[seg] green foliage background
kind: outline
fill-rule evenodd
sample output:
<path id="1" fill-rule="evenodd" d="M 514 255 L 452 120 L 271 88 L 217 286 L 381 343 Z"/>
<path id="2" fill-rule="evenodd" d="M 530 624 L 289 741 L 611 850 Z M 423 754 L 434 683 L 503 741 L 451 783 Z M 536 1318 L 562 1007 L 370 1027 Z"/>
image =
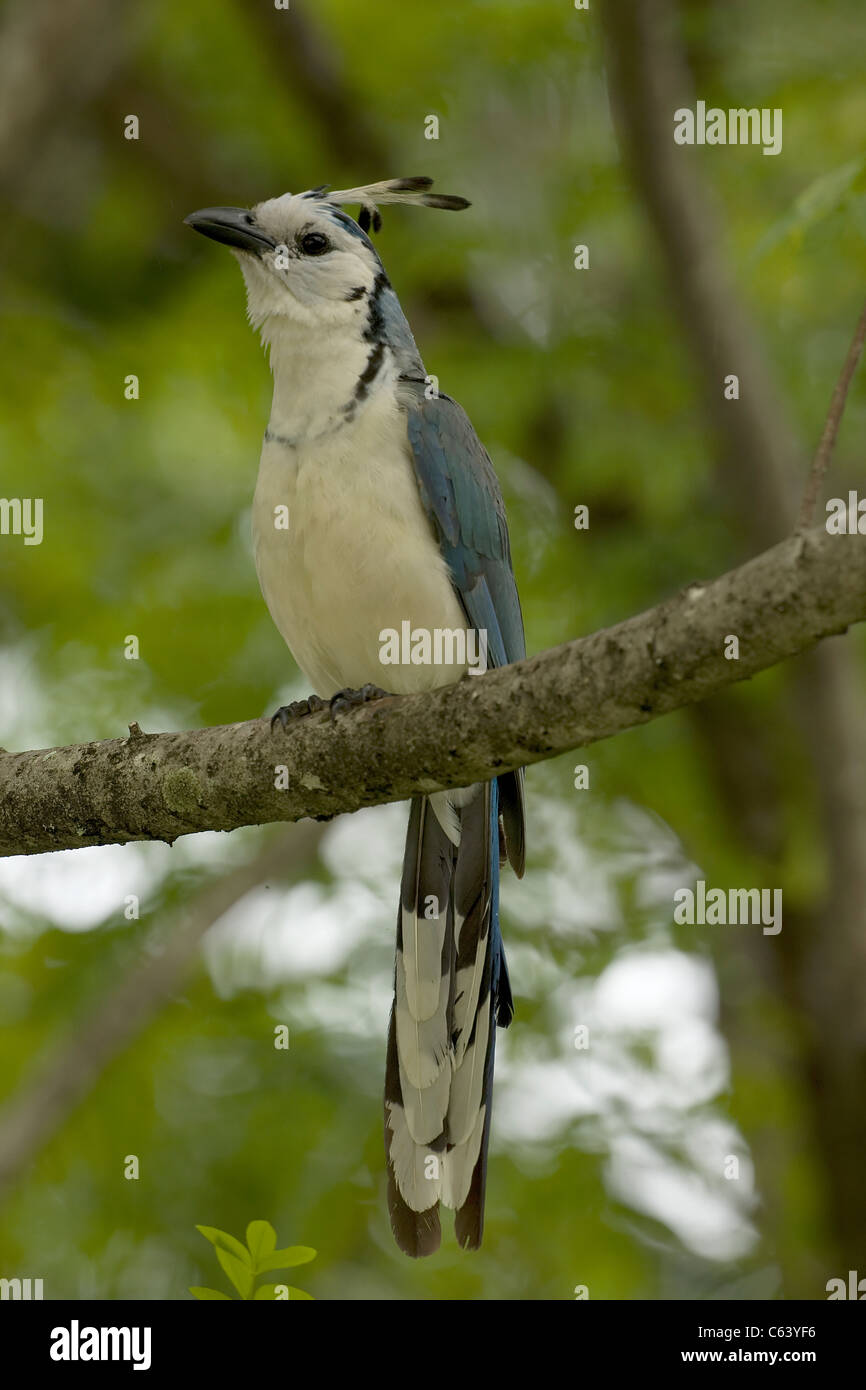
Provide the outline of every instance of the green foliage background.
<path id="1" fill-rule="evenodd" d="M 714 475 L 695 373 L 613 135 L 596 17 L 560 0 L 501 0 L 408 7 L 390 0 L 298 6 L 339 78 L 349 121 L 311 101 L 290 59 L 293 13 L 235 0 L 159 0 L 114 11 L 80 63 L 95 79 L 79 101 L 56 102 L 3 198 L 0 492 L 45 498 L 45 543 L 0 539 L 0 740 L 9 749 L 119 736 L 132 719 L 151 731 L 254 718 L 303 690 L 257 591 L 248 516 L 271 387 L 267 365 L 245 322 L 242 280 L 231 258 L 182 227 L 186 213 L 206 204 L 247 204 L 282 191 L 423 172 L 473 203 L 464 215 L 386 210 L 379 246 L 431 373 L 466 406 L 504 484 L 530 651 L 616 621 L 744 558 L 743 520 Z M 305 1285 L 318 1298 L 569 1298 L 582 1283 L 594 1298 L 822 1296 L 834 1249 L 797 1048 L 802 1024 L 775 980 L 754 968 L 746 929 L 673 929 L 670 882 L 778 885 L 721 797 L 719 771 L 687 712 L 531 771 L 530 872 L 506 889 L 504 923 L 519 1011 L 502 1049 L 502 1086 L 536 1074 L 575 1088 L 575 1103 L 527 1138 L 508 1117 L 491 1154 L 485 1248 L 466 1257 L 447 1235 L 439 1255 L 415 1265 L 392 1245 L 384 1195 L 380 1096 L 403 814 L 386 807 L 339 834 L 284 902 L 297 933 L 337 921 L 337 946 L 296 976 L 262 965 L 263 889 L 236 916 L 246 934 L 216 936 L 201 967 L 28 1165 L 0 1211 L 0 1275 L 44 1277 L 47 1297 L 176 1299 L 217 1277 L 195 1224 L 241 1231 L 256 1216 L 319 1252 Z M 750 148 L 701 150 L 700 165 L 721 216 L 726 253 L 802 437 L 804 473 L 863 297 L 866 269 L 861 5 L 739 2 L 686 5 L 681 23 L 699 94 L 720 106 L 782 107 L 785 147 L 777 159 Z M 269 830 L 89 853 L 85 861 L 0 865 L 0 1090 L 10 1095 L 43 1053 L 148 951 L 206 880 L 258 849 Z M 784 673 L 772 672 L 736 693 L 781 771 L 786 841 L 780 871 L 786 902 L 805 909 L 821 891 L 825 867 L 807 768 L 786 707 Z M 670 1089 L 694 1037 L 658 1022 L 605 1021 L 601 980 L 644 960 L 649 996 L 665 962 L 672 1019 L 683 960 L 719 983 L 723 1006 L 682 1004 L 708 1049 L 679 1108 Z M 831 493 L 857 485 L 866 406 L 863 375 L 850 395 Z M 655 1207 L 641 1183 L 616 1180 L 624 1145 L 643 1174 L 663 1173 L 673 1195 Z M 594 998 L 603 1061 L 575 1050 L 571 1036 Z M 77 922 L 47 909 L 38 884 L 76 906 Z M 732 1143 L 744 1166 L 739 1185 L 720 1175 Z M 704 1236 L 690 1206 L 723 1213 Z M 576 761 L 589 763 L 591 791 L 573 790 Z M 590 270 L 573 270 L 573 247 L 590 245 Z M 127 113 L 141 116 L 140 140 L 122 138 Z M 590 505 L 590 531 L 574 531 L 576 504 Z M 127 894 L 141 894 L 141 920 L 124 919 Z M 272 1047 L 278 1021 L 292 1030 L 288 1052 Z M 135 633 L 142 659 L 124 660 L 124 636 Z M 424 139 L 426 114 L 440 116 L 440 140 Z M 140 400 L 124 400 L 126 374 L 140 377 Z M 123 1178 L 127 1154 L 140 1157 L 140 1179 Z"/>

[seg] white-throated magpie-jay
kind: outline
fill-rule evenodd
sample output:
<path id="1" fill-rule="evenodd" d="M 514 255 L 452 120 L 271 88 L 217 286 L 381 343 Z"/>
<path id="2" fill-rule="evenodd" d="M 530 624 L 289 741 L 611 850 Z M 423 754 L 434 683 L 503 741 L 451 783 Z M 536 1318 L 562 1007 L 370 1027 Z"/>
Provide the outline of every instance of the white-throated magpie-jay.
<path id="1" fill-rule="evenodd" d="M 433 391 L 402 309 L 367 232 L 381 224 L 377 204 L 404 202 L 457 210 L 467 201 L 429 192 L 431 180 L 411 177 L 335 192 L 323 187 L 271 199 L 251 209 L 208 207 L 185 219 L 195 230 L 234 249 L 246 282 L 249 318 L 269 348 L 275 387 L 252 510 L 256 569 L 271 616 L 316 695 L 278 711 L 282 723 L 330 704 L 332 712 L 381 694 L 417 692 L 452 683 L 466 674 L 470 661 L 453 634 L 479 636 L 489 664 L 501 666 L 524 656 L 524 636 L 502 497 L 491 462 L 460 405 Z M 398 1245 L 411 1256 L 429 1254 L 440 1245 L 439 1202 L 455 1209 L 457 1240 L 473 1249 L 481 1242 L 492 1093 L 495 1025 L 508 1026 L 513 1009 L 498 921 L 499 869 L 506 856 L 520 876 L 524 867 L 523 773 L 509 773 L 489 783 L 412 799 L 403 869 L 385 1087 L 385 1132 L 391 1222 Z M 408 622 L 414 659 L 383 667 L 383 633 L 401 633 Z M 415 643 L 415 634 L 452 634 L 441 642 Z M 357 222 L 342 205 L 361 205 Z"/>

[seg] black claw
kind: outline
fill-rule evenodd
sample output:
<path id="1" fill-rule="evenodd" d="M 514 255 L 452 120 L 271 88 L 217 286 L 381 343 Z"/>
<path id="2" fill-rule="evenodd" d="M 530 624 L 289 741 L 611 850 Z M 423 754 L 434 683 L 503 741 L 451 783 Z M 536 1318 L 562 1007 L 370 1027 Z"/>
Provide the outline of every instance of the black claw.
<path id="1" fill-rule="evenodd" d="M 383 698 L 387 698 L 388 692 L 369 682 L 360 689 L 344 689 L 337 692 L 329 701 L 316 695 L 312 695 L 303 700 L 295 701 L 278 709 L 271 719 L 272 731 L 279 722 L 284 731 L 291 722 L 328 710 L 332 720 L 349 709 Z"/>
<path id="2" fill-rule="evenodd" d="M 284 731 L 290 723 L 322 711 L 328 708 L 328 701 L 322 699 L 316 695 L 311 695 L 305 699 L 293 702 L 278 709 L 271 719 L 271 730 L 278 722 Z"/>
<path id="3" fill-rule="evenodd" d="M 336 693 L 329 702 L 330 713 L 332 719 L 352 708 L 383 698 L 387 698 L 388 692 L 371 683 L 367 683 L 360 690 L 344 689 Z"/>

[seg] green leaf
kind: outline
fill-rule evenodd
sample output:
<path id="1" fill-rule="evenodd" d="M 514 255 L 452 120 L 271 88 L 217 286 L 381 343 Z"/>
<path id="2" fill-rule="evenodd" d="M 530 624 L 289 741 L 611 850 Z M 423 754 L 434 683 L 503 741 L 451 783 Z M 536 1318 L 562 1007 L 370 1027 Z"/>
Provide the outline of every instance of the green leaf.
<path id="1" fill-rule="evenodd" d="M 753 264 L 761 260 L 767 252 L 789 237 L 800 237 L 812 225 L 837 211 L 848 202 L 851 195 L 862 191 L 866 162 L 862 156 L 822 175 L 803 190 L 785 214 L 771 225 L 758 244 L 751 259 Z"/>
<path id="2" fill-rule="evenodd" d="M 302 1290 L 293 1286 L 288 1286 L 288 1289 L 290 1300 L 295 1300 L 314 1301 L 313 1296 Z"/>
<path id="3" fill-rule="evenodd" d="M 254 1276 L 248 1262 L 245 1264 L 232 1254 L 218 1246 L 216 1250 L 217 1257 L 223 1269 L 240 1295 L 242 1299 L 251 1299 L 254 1282 Z"/>
<path id="4" fill-rule="evenodd" d="M 266 1284 L 259 1287 L 256 1291 L 254 1297 L 254 1301 L 274 1300 L 276 1295 L 276 1284 Z"/>
<path id="5" fill-rule="evenodd" d="M 273 1227 L 267 1221 L 257 1220 L 249 1223 L 246 1232 L 246 1239 L 252 1259 L 253 1268 L 257 1268 L 260 1261 L 274 1251 L 276 1244 L 276 1233 Z"/>
<path id="6" fill-rule="evenodd" d="M 222 1292 L 210 1288 L 198 1286 L 189 1287 L 189 1292 L 197 1299 L 204 1301 L 232 1301 L 229 1296 Z"/>
<path id="7" fill-rule="evenodd" d="M 197 1225 L 196 1229 L 219 1251 L 221 1249 L 233 1255 L 252 1269 L 250 1254 L 246 1247 L 238 1240 L 231 1235 L 218 1229 L 207 1226 Z"/>
<path id="8" fill-rule="evenodd" d="M 312 1247 L 293 1246 L 277 1250 L 265 1257 L 259 1264 L 259 1271 L 264 1272 L 269 1270 L 289 1268 L 301 1265 L 309 1262 L 316 1258 L 317 1252 Z"/>

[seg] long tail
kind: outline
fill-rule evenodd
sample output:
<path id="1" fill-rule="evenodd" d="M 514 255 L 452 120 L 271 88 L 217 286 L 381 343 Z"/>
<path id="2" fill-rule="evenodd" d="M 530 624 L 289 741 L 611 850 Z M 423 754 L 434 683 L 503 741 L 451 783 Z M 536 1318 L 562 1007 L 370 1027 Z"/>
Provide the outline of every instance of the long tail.
<path id="1" fill-rule="evenodd" d="M 498 909 L 500 854 L 498 786 L 494 780 L 456 795 L 442 793 L 412 801 L 404 859 L 395 966 L 395 997 L 390 1020 L 385 1085 L 385 1144 L 389 1175 L 389 1209 L 396 1242 L 408 1255 L 419 1256 L 434 1252 L 440 1244 L 439 1202 L 454 1209 L 457 1239 L 464 1248 L 477 1248 L 482 1237 L 487 1153 L 491 1114 L 495 1027 L 509 1024 L 513 1009 L 499 927 Z"/>

